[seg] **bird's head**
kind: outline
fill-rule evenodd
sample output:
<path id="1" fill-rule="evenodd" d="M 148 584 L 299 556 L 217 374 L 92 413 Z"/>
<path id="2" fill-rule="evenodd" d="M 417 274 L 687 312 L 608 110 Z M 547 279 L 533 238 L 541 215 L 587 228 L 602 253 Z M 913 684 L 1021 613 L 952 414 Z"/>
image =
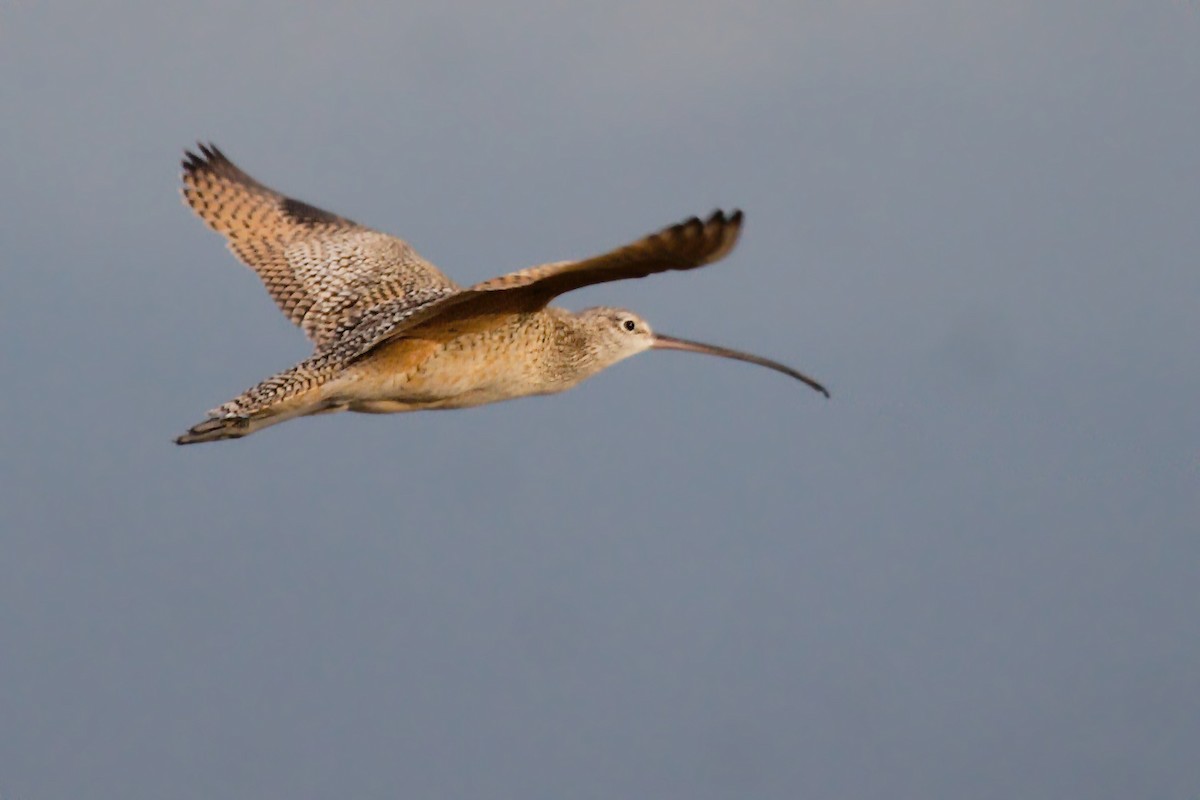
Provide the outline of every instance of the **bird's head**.
<path id="1" fill-rule="evenodd" d="M 589 331 L 594 355 L 601 369 L 649 349 L 688 351 L 757 364 L 785 374 L 802 382 L 828 397 L 829 393 L 821 384 L 800 372 L 778 362 L 751 354 L 722 347 L 673 337 L 655 333 L 647 321 L 633 311 L 611 307 L 593 307 L 580 312 L 578 316 Z"/>
<path id="2" fill-rule="evenodd" d="M 653 347 L 655 336 L 648 322 L 638 314 L 624 309 L 609 307 L 593 307 L 580 312 L 578 316 L 587 329 L 595 354 L 606 367 Z"/>

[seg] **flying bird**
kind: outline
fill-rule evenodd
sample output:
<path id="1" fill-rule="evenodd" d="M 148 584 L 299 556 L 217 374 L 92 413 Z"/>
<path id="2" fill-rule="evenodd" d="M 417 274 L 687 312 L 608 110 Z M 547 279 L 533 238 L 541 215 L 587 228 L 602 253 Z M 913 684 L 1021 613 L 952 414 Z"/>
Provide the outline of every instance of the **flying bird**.
<path id="1" fill-rule="evenodd" d="M 221 234 L 236 257 L 255 271 L 281 310 L 316 346 L 311 356 L 215 409 L 174 441 L 183 444 L 238 438 L 295 417 L 341 411 L 383 413 L 468 407 L 525 396 L 561 392 L 626 358 L 649 349 L 690 351 L 749 362 L 787 374 L 829 397 L 823 385 L 786 365 L 756 355 L 659 334 L 635 312 L 606 306 L 574 312 L 548 305 L 558 295 L 590 285 L 703 266 L 726 256 L 738 241 L 743 213 L 717 211 L 703 221 L 695 217 L 624 246 L 590 258 L 535 266 L 462 288 L 399 239 L 283 195 L 251 178 L 211 144 L 200 144 L 197 153 L 184 151 L 182 198 L 209 227 Z"/>

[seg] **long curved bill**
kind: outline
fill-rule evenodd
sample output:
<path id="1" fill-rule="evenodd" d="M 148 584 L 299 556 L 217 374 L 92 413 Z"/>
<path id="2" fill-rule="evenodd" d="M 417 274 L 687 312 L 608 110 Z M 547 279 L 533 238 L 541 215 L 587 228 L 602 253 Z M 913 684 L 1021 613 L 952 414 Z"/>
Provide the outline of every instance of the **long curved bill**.
<path id="1" fill-rule="evenodd" d="M 757 364 L 785 374 L 806 384 L 826 397 L 830 397 L 827 389 L 815 380 L 800 372 L 778 362 L 751 354 L 726 348 L 673 337 L 655 333 L 651 349 L 678 350 L 705 354 Z"/>

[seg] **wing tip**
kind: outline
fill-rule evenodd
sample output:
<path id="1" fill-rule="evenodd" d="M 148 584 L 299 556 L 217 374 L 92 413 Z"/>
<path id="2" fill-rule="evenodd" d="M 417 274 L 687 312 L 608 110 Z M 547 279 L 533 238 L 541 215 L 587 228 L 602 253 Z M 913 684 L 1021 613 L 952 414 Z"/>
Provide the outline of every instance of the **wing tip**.
<path id="1" fill-rule="evenodd" d="M 228 173 L 237 169 L 225 154 L 213 142 L 196 141 L 195 150 L 185 148 L 183 158 L 181 162 L 185 179 L 196 176 L 203 173 L 220 174 Z"/>
<path id="2" fill-rule="evenodd" d="M 728 216 L 719 211 L 714 213 L 717 223 L 717 233 L 721 241 L 720 253 L 723 255 L 729 252 L 739 239 L 744 220 L 744 215 L 741 209 L 734 208 Z"/>
<path id="3" fill-rule="evenodd" d="M 705 222 L 705 226 L 731 227 L 738 228 L 742 225 L 744 218 L 744 214 L 741 209 L 735 208 L 728 212 L 719 208 L 713 211 Z"/>
<path id="4" fill-rule="evenodd" d="M 728 212 L 718 208 L 705 219 L 693 216 L 662 231 L 660 235 L 666 239 L 673 240 L 697 251 L 703 251 L 700 263 L 710 263 L 723 257 L 730 252 L 739 239 L 744 219 L 744 213 L 739 209 L 735 208 Z"/>
<path id="5" fill-rule="evenodd" d="M 668 228 L 668 232 L 682 233 L 687 232 L 698 232 L 712 228 L 724 228 L 728 227 L 739 228 L 744 220 L 744 213 L 739 209 L 735 208 L 728 212 L 723 209 L 717 208 L 706 219 L 702 220 L 697 216 L 693 216 Z"/>

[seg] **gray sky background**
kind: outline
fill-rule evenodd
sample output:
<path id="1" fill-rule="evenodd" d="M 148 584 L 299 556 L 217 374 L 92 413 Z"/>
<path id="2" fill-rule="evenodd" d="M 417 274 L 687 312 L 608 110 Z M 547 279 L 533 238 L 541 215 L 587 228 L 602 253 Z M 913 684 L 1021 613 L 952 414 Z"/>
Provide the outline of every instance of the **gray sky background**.
<path id="1" fill-rule="evenodd" d="M 1200 3 L 677 2 L 580 4 L 8 3 L 0 11 L 1 359 L 5 380 L 0 438 L 0 799 L 80 798 L 930 798 L 1194 798 L 1200 790 L 1200 268 Z M 715 206 L 746 209 L 746 234 L 731 259 L 704 271 L 607 286 L 564 297 L 564 305 L 627 304 L 664 331 L 763 353 L 808 371 L 832 387 L 830 402 L 766 370 L 671 353 L 639 356 L 567 394 L 463 412 L 385 417 L 338 415 L 284 424 L 243 441 L 179 449 L 170 440 L 210 408 L 307 354 L 305 339 L 177 197 L 179 154 L 197 138 L 212 139 L 257 178 L 310 202 L 403 237 L 462 283 L 536 263 L 591 254 Z"/>

